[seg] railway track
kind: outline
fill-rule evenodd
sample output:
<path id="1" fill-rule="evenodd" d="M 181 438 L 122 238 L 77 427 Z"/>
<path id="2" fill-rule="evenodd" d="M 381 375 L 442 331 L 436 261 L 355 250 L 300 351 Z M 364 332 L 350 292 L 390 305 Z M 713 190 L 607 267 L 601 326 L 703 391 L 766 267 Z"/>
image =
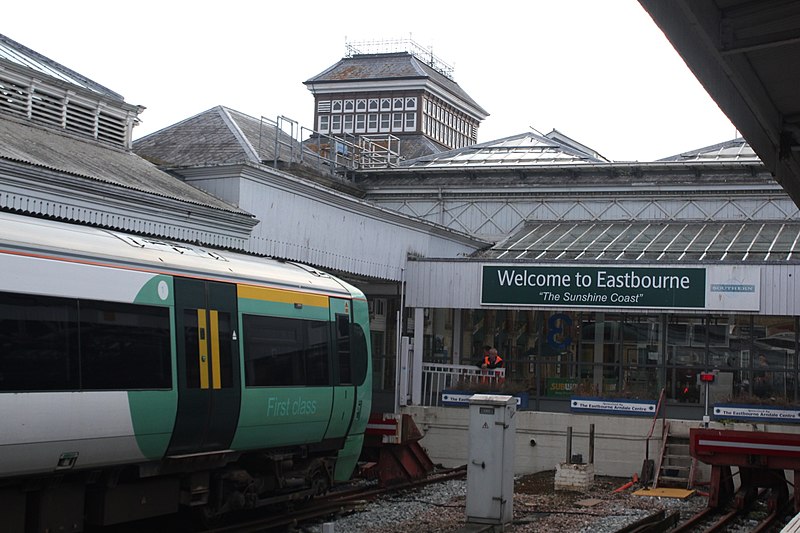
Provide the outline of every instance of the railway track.
<path id="1" fill-rule="evenodd" d="M 654 533 L 658 532 L 681 533 L 715 533 L 729 531 L 756 533 L 769 533 L 779 531 L 785 516 L 794 514 L 792 501 L 786 502 L 779 505 L 771 498 L 769 491 L 761 491 L 757 497 L 740 508 L 734 507 L 728 507 L 721 509 L 707 507 L 681 523 L 675 513 L 668 514 L 661 510 L 619 530 L 615 533 Z"/>
<path id="2" fill-rule="evenodd" d="M 249 533 L 279 531 L 291 526 L 343 515 L 360 510 L 370 501 L 392 493 L 419 488 L 431 484 L 464 477 L 466 473 L 466 465 L 434 473 L 420 480 L 399 484 L 388 487 L 376 487 L 372 486 L 336 491 L 301 504 L 296 503 L 289 508 L 283 508 L 266 516 L 257 510 L 247 514 L 249 517 L 221 526 L 205 530 L 204 533 Z"/>

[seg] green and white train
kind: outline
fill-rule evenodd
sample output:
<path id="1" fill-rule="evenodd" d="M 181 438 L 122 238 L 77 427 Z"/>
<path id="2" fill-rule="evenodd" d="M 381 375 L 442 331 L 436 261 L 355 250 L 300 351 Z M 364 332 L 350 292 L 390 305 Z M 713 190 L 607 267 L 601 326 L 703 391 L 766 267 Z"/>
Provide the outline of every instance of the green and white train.
<path id="1" fill-rule="evenodd" d="M 333 483 L 349 479 L 358 459 L 371 406 L 371 369 L 368 305 L 363 293 L 346 282 L 307 266 L 0 212 L 0 504 L 5 532 L 81 531 L 85 524 L 111 524 L 195 508 L 208 516 L 323 492 Z"/>

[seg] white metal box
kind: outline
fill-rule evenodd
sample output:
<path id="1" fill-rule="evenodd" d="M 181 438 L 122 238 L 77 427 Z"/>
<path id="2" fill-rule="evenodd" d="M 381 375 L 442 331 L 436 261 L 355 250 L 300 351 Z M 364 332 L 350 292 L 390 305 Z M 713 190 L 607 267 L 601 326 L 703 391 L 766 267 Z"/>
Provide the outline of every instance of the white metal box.
<path id="1" fill-rule="evenodd" d="M 513 518 L 513 497 L 515 438 L 516 428 L 516 398 L 505 395 L 477 394 L 470 397 L 469 448 L 467 468 L 467 493 L 466 508 L 467 522 L 490 524 L 509 524 Z"/>

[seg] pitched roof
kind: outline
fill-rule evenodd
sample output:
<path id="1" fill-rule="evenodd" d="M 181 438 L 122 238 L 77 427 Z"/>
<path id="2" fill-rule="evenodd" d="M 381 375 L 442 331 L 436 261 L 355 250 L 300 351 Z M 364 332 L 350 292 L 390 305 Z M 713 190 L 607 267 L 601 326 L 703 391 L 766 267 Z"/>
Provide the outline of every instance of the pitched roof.
<path id="1" fill-rule="evenodd" d="M 372 81 L 400 79 L 428 79 L 470 105 L 485 117 L 490 114 L 478 104 L 454 81 L 432 67 L 424 63 L 408 52 L 394 52 L 375 54 L 360 54 L 343 58 L 335 64 L 317 75 L 304 82 L 305 85 L 330 84 L 345 82 L 373 80 Z"/>
<path id="2" fill-rule="evenodd" d="M 4 117 L 0 122 L 0 159 L 26 164 L 176 200 L 240 214 L 247 213 L 160 170 L 144 159 L 130 152 L 89 140 L 85 140 L 11 117 Z"/>
<path id="3" fill-rule="evenodd" d="M 274 122 L 267 122 L 223 106 L 217 106 L 134 141 L 133 148 L 136 153 L 156 164 L 170 167 L 201 166 L 217 164 L 258 163 L 275 160 L 276 150 L 276 128 Z M 297 142 L 281 130 L 279 135 L 278 159 L 295 161 L 287 147 L 291 144 L 297 145 Z"/>
<path id="4" fill-rule="evenodd" d="M 0 58 L 53 79 L 61 81 L 87 89 L 113 99 L 124 100 L 121 95 L 78 73 L 1 34 L 0 35 Z"/>

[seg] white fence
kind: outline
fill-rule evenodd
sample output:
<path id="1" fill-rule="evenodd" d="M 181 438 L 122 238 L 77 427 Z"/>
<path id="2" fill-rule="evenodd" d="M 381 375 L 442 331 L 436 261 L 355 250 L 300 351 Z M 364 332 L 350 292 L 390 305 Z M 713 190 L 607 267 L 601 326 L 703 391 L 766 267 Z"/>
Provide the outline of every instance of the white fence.
<path id="1" fill-rule="evenodd" d="M 503 383 L 505 378 L 505 369 L 482 369 L 472 365 L 466 365 L 444 364 L 423 362 L 422 405 L 427 406 L 441 406 L 441 391 L 448 389 L 457 389 L 465 386 L 477 392 L 478 389 L 489 391 L 495 386 Z"/>

